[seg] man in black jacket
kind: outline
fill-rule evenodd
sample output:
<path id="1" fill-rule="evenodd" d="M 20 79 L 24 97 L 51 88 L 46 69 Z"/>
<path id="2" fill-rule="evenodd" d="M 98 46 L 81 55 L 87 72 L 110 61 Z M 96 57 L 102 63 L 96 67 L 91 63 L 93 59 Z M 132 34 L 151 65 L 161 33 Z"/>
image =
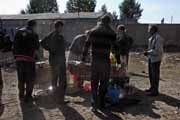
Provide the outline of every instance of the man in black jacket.
<path id="1" fill-rule="evenodd" d="M 62 104 L 64 103 L 64 99 L 66 88 L 67 81 L 66 74 L 66 66 L 65 49 L 66 41 L 64 40 L 64 36 L 62 35 L 62 31 L 64 24 L 62 21 L 56 21 L 54 25 L 55 29 L 55 30 L 48 35 L 42 40 L 41 44 L 44 49 L 48 50 L 50 55 L 49 58 L 49 62 L 51 66 L 52 70 L 52 86 L 54 90 L 58 92 L 57 97 L 58 97 L 58 101 L 61 105 Z"/>
<path id="2" fill-rule="evenodd" d="M 118 53 L 116 57 L 117 59 L 117 61 L 118 63 L 124 65 L 122 66 L 128 67 L 129 58 L 129 54 L 130 50 L 132 47 L 133 43 L 133 39 L 126 33 L 126 29 L 124 25 L 119 25 L 117 28 L 117 45 L 118 49 L 117 53 Z"/>
<path id="3" fill-rule="evenodd" d="M 35 31 L 37 24 L 35 20 L 29 20 L 26 27 L 19 29 L 15 36 L 14 45 L 14 53 L 17 65 L 18 83 L 19 93 L 19 97 L 22 101 L 25 95 L 25 102 L 29 102 L 33 100 L 32 95 L 34 85 L 35 75 L 35 51 L 39 49 L 39 41 L 38 36 L 35 32 Z M 26 91 L 25 90 L 26 88 Z M 26 93 L 26 96 L 25 94 Z"/>
<path id="4" fill-rule="evenodd" d="M 92 95 L 92 99 L 93 111 L 96 111 L 97 107 L 101 109 L 105 107 L 105 96 L 107 91 L 107 87 L 110 76 L 110 55 L 110 51 L 112 47 L 115 43 L 116 39 L 116 35 L 115 30 L 114 32 L 110 26 L 111 20 L 112 19 L 108 16 L 106 15 L 101 18 L 101 22 L 91 30 L 86 42 L 83 54 L 82 61 L 85 61 L 85 58 L 88 52 L 89 47 L 91 46 L 92 52 L 91 72 L 91 77 Z"/>

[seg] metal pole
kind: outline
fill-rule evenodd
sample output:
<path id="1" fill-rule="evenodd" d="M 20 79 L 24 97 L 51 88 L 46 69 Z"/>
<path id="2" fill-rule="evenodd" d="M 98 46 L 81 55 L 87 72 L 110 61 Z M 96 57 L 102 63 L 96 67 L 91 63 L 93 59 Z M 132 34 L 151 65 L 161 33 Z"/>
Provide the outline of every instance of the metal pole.
<path id="1" fill-rule="evenodd" d="M 171 16 L 171 25 L 173 22 L 173 16 Z"/>

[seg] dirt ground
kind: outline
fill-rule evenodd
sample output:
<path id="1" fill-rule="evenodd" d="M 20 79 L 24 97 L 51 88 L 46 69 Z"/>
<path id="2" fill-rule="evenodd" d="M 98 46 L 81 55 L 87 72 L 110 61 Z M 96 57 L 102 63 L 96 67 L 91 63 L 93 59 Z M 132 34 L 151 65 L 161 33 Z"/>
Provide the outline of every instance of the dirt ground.
<path id="1" fill-rule="evenodd" d="M 90 94 L 83 91 L 76 94 L 66 96 L 66 100 L 67 99 L 71 101 L 66 105 L 59 105 L 54 102 L 50 95 L 44 94 L 42 93 L 33 104 L 20 103 L 17 98 L 18 91 L 17 90 L 17 82 L 16 71 L 6 72 L 3 69 L 3 85 L 1 99 L 2 97 L 0 108 L 0 120 L 180 120 L 180 58 L 180 53 L 169 53 L 165 55 L 162 65 L 161 69 L 161 73 L 160 90 L 161 94 L 157 97 L 148 97 L 144 94 L 143 90 L 149 87 L 148 73 L 147 68 L 147 64 L 146 59 L 142 56 L 136 53 L 132 53 L 130 59 L 129 69 L 129 73 L 131 76 L 131 84 L 136 87 L 139 94 L 138 97 L 142 101 L 137 104 L 133 104 L 126 102 L 128 101 L 123 102 L 119 105 L 109 108 L 106 112 L 95 114 L 91 112 L 90 98 Z"/>

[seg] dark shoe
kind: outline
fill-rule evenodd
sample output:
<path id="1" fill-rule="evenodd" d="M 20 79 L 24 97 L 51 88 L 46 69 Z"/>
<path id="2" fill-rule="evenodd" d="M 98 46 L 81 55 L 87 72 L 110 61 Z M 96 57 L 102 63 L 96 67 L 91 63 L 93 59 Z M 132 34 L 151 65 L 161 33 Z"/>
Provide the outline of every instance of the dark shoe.
<path id="1" fill-rule="evenodd" d="M 148 93 L 152 91 L 151 89 L 144 90 L 146 91 L 144 92 Z"/>
<path id="2" fill-rule="evenodd" d="M 111 106 L 111 104 L 107 104 L 106 102 L 106 104 L 98 107 L 98 108 L 100 111 L 104 111 L 108 110 Z"/>
<path id="3" fill-rule="evenodd" d="M 19 100 L 22 101 L 24 100 L 24 95 L 19 95 Z"/>
<path id="4" fill-rule="evenodd" d="M 24 98 L 24 102 L 26 103 L 33 102 L 33 100 L 34 100 L 32 96 L 28 96 Z"/>
<path id="5" fill-rule="evenodd" d="M 95 113 L 97 112 L 97 108 L 96 107 L 92 107 L 91 111 Z"/>
<path id="6" fill-rule="evenodd" d="M 61 105 L 65 105 L 71 102 L 67 100 L 63 100 L 65 101 L 60 101 L 57 103 Z"/>
<path id="7" fill-rule="evenodd" d="M 154 97 L 159 95 L 159 93 L 157 92 L 150 92 L 152 93 L 147 93 L 147 97 L 148 96 Z"/>

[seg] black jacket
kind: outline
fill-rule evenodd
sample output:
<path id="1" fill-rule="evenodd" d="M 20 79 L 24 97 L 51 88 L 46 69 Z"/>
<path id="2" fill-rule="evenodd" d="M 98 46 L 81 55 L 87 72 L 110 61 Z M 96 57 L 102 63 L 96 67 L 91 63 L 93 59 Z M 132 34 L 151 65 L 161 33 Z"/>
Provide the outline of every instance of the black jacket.
<path id="1" fill-rule="evenodd" d="M 20 29 L 19 29 L 15 36 L 14 43 L 14 52 L 15 56 L 21 55 L 23 56 L 27 56 L 32 58 L 35 59 L 35 50 L 38 50 L 40 46 L 38 36 L 35 32 L 33 32 L 31 28 L 27 27 L 25 27 Z"/>
<path id="2" fill-rule="evenodd" d="M 108 25 L 105 25 L 101 23 L 102 24 L 100 24 L 95 27 L 90 31 L 90 35 L 88 36 L 84 50 L 83 55 L 82 61 L 85 61 L 85 58 L 88 52 L 88 49 L 91 45 L 92 53 L 92 58 L 93 62 L 95 59 L 95 61 L 97 60 L 104 61 L 108 62 L 109 61 L 110 53 L 111 48 L 115 45 L 116 39 L 116 34 L 114 30 Z"/>
<path id="3" fill-rule="evenodd" d="M 117 37 L 117 44 L 116 42 L 117 49 L 117 53 L 121 55 L 125 55 L 129 54 L 130 49 L 131 49 L 133 44 L 133 40 L 128 34 L 124 33 L 120 34 L 118 34 Z"/>
<path id="4" fill-rule="evenodd" d="M 64 39 L 63 35 L 62 35 L 55 31 L 52 32 L 48 35 L 41 41 L 41 45 L 44 49 L 48 50 L 50 54 L 49 59 L 49 61 L 51 65 L 55 65 L 60 64 L 65 61 L 65 49 L 66 41 Z"/>

